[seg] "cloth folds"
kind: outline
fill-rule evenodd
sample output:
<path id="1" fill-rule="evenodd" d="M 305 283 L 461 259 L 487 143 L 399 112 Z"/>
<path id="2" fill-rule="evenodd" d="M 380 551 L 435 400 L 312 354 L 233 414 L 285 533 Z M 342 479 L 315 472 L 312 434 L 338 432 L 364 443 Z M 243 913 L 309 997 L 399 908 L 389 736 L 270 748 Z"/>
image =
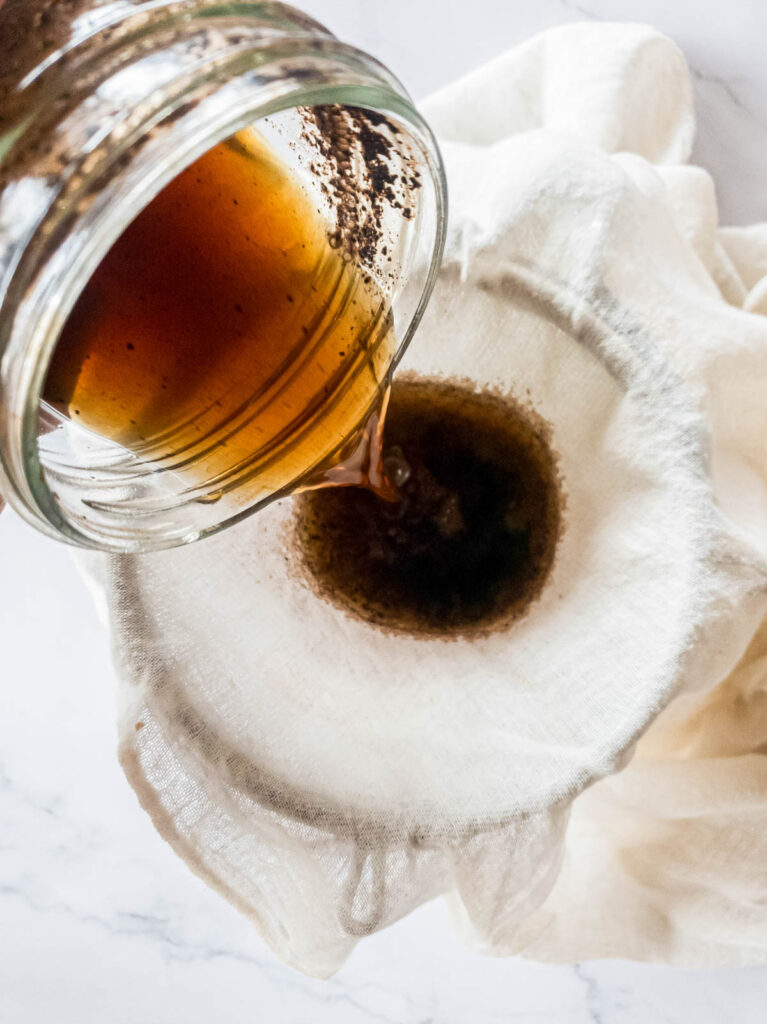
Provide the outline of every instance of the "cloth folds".
<path id="1" fill-rule="evenodd" d="M 437 289 L 404 366 L 420 374 L 462 378 L 525 398 L 549 424 L 567 498 L 566 523 L 551 576 L 538 602 L 505 635 L 463 642 L 393 637 L 322 602 L 289 566 L 290 501 L 278 503 L 227 533 L 193 547 L 139 557 L 88 558 L 87 568 L 109 615 L 120 682 L 120 757 L 130 781 L 159 830 L 191 867 L 249 917 L 276 952 L 301 970 L 324 976 L 338 968 L 359 939 L 436 895 L 448 894 L 462 933 L 484 950 L 558 961 L 610 956 L 701 966 L 753 963 L 767 958 L 767 663 L 767 303 L 767 225 L 720 230 L 712 180 L 687 162 L 694 132 L 691 84 L 684 58 L 672 43 L 645 25 L 577 24 L 540 35 L 438 93 L 422 106 L 444 147 L 451 198 L 448 246 Z"/>

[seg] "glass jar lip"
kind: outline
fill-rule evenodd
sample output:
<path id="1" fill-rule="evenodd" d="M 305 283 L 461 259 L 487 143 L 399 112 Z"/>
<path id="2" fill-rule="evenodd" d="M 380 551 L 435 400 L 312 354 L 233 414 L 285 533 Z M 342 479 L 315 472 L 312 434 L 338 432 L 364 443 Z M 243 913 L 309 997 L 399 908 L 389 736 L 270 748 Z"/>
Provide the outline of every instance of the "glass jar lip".
<path id="1" fill-rule="evenodd" d="M 81 245 L 78 258 L 60 271 L 42 331 L 39 327 L 20 343 L 15 329 L 8 344 L 22 349 L 17 364 L 17 393 L 23 396 L 22 408 L 9 409 L 1 444 L 9 450 L 2 452 L 5 476 L 12 478 L 7 489 L 13 507 L 40 530 L 77 546 L 125 552 L 172 546 L 211 534 L 250 515 L 269 501 L 284 495 L 284 490 L 208 527 L 165 542 L 93 540 L 65 516 L 42 471 L 37 448 L 37 419 L 45 375 L 63 322 L 85 282 L 130 220 L 169 181 L 204 152 L 245 125 L 285 110 L 324 104 L 339 104 L 364 109 L 393 118 L 416 143 L 433 186 L 436 207 L 431 259 L 419 303 L 399 340 L 392 371 L 403 355 L 422 316 L 438 272 L 445 241 L 447 190 L 440 153 L 431 131 L 393 75 L 375 59 L 329 35 L 317 39 L 306 35 L 297 49 L 314 62 L 319 80 L 324 62 L 342 62 L 346 75 L 333 63 L 332 81 L 312 80 L 310 76 L 285 74 L 277 83 L 271 81 L 267 96 L 258 91 L 246 107 L 227 110 L 208 125 L 198 125 L 195 134 L 156 171 L 151 183 L 141 182 L 140 195 L 129 194 L 89 219 L 86 213 L 80 228 L 87 224 L 88 244 Z M 218 85 L 225 85 L 251 68 L 241 52 Z M 157 122 L 150 116 L 135 129 L 138 137 L 149 132 Z M 184 93 L 175 97 L 176 109 L 184 108 Z M 275 60 L 281 59 L 279 46 L 269 54 Z M 248 4 L 251 8 L 262 9 L 264 4 Z M 111 160 L 118 161 L 121 154 L 114 153 Z"/>

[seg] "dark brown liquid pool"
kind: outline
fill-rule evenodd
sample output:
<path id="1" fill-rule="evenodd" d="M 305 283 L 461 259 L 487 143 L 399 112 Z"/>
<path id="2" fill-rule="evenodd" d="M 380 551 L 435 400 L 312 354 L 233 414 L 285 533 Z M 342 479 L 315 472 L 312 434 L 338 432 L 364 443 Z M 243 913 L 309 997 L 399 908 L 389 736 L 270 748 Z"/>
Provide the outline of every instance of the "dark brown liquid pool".
<path id="1" fill-rule="evenodd" d="M 357 617 L 385 629 L 422 636 L 455 636 L 489 632 L 504 627 L 523 614 L 540 593 L 552 567 L 562 519 L 562 498 L 555 457 L 549 445 L 546 426 L 535 414 L 510 399 L 452 382 L 406 378 L 393 385 L 385 426 L 384 460 L 389 474 L 399 486 L 402 501 L 392 504 L 361 488 L 347 487 L 306 492 L 297 499 L 294 541 L 304 570 L 319 595 Z"/>

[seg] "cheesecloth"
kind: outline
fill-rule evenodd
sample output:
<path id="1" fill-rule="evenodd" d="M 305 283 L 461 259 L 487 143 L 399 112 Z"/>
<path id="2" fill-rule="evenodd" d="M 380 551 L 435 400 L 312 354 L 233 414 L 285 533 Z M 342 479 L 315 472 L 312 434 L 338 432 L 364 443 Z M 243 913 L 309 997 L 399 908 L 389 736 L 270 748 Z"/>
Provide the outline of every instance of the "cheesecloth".
<path id="1" fill-rule="evenodd" d="M 386 633 L 321 600 L 295 566 L 290 540 L 292 500 L 278 502 L 236 528 L 192 547 L 142 556 L 87 556 L 87 568 L 111 627 L 120 685 L 120 757 L 129 780 L 158 829 L 192 869 L 247 915 L 275 952 L 302 971 L 324 977 L 339 968 L 358 940 L 435 896 L 448 893 L 463 933 L 487 951 L 556 960 L 615 955 L 697 965 L 754 963 L 767 955 L 767 626 L 767 289 L 767 226 L 720 230 L 710 176 L 687 163 L 694 132 L 691 81 L 684 58 L 671 42 L 644 25 L 587 24 L 545 32 L 435 95 L 422 108 L 442 142 L 452 199 L 447 253 L 435 294 L 404 366 L 419 374 L 466 378 L 528 402 L 549 425 L 566 499 L 565 521 L 552 571 L 537 602 L 507 631 L 473 639 L 428 639 Z"/>

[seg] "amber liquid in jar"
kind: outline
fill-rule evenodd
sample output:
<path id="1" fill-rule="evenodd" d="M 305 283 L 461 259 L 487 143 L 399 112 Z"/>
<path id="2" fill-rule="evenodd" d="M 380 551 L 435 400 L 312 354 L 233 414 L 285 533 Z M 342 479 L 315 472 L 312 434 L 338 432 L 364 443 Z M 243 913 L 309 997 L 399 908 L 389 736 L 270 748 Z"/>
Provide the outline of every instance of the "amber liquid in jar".
<path id="1" fill-rule="evenodd" d="M 45 401 L 84 427 L 132 451 L 139 459 L 172 471 L 199 500 L 214 500 L 244 483 L 253 501 L 328 472 L 327 483 L 366 483 L 370 450 L 380 439 L 377 411 L 384 399 L 386 373 L 395 347 L 388 306 L 372 279 L 328 243 L 328 223 L 308 191 L 255 130 L 247 129 L 210 150 L 171 182 L 136 218 L 109 251 L 75 304 L 57 345 L 44 389 Z"/>

